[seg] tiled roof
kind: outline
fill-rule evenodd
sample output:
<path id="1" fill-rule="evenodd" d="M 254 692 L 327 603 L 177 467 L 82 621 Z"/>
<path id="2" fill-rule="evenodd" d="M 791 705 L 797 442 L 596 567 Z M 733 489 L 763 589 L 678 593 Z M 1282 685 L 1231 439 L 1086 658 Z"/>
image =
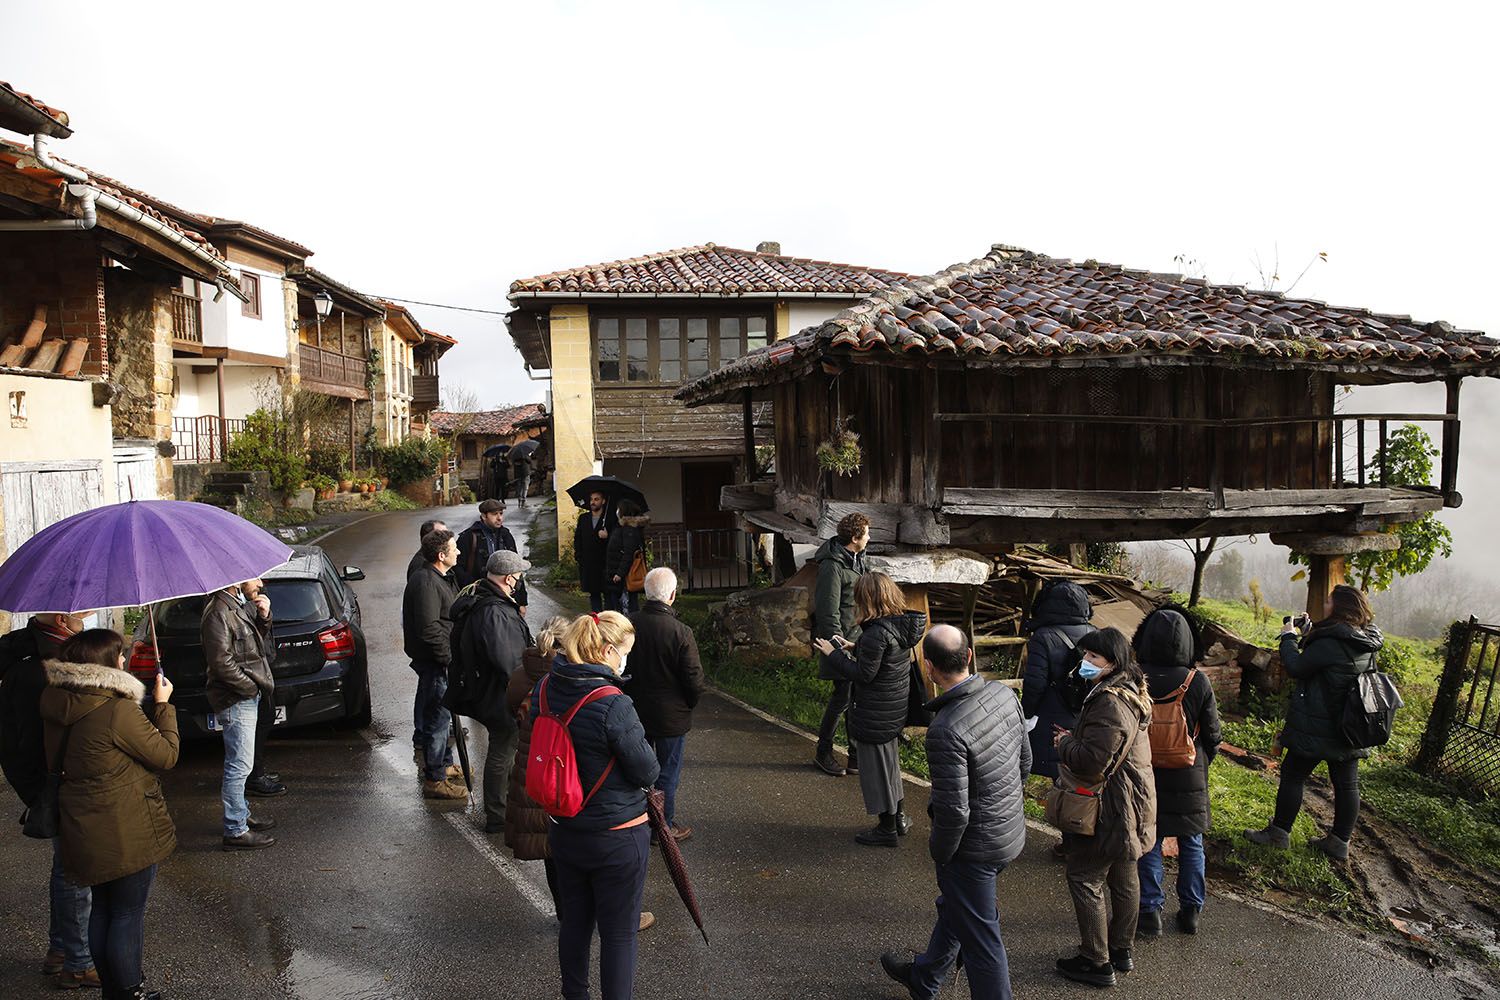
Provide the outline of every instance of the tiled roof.
<path id="1" fill-rule="evenodd" d="M 738 388 L 796 377 L 828 350 L 951 357 L 967 363 L 1004 365 L 1028 359 L 1068 358 L 1102 360 L 1132 356 L 1176 356 L 1231 364 L 1244 359 L 1355 372 L 1380 371 L 1396 377 L 1441 374 L 1500 374 L 1500 340 L 1446 324 L 1286 297 L 1282 294 L 1087 261 L 1077 263 L 998 244 L 984 257 L 879 293 L 796 336 L 754 352 L 683 387 L 676 395 L 696 403 L 713 401 Z"/>
<path id="2" fill-rule="evenodd" d="M 68 113 L 49 106 L 27 93 L 20 91 L 7 82 L 0 81 L 0 89 L 35 112 L 46 117 L 52 123 L 41 122 L 42 128 L 38 129 L 30 122 L 16 121 L 13 126 L 9 117 L 0 117 L 0 123 L 8 127 L 19 126 L 21 130 L 37 130 L 58 138 L 66 138 L 72 134 Z"/>
<path id="3" fill-rule="evenodd" d="M 452 433 L 461 428 L 463 433 L 494 436 L 506 436 L 517 432 L 519 423 L 547 415 L 544 404 L 532 403 L 473 413 L 459 413 L 444 411 L 433 411 L 429 425 L 438 433 Z"/>
<path id="4" fill-rule="evenodd" d="M 423 332 L 429 338 L 435 341 L 451 346 L 457 343 L 456 339 L 433 330 L 424 328 Z"/>
<path id="5" fill-rule="evenodd" d="M 61 162 L 86 172 L 93 186 L 153 218 L 185 236 L 213 257 L 221 261 L 223 257 L 200 232 L 186 227 L 156 207 L 157 199 L 60 157 L 53 157 Z M 32 147 L 0 138 L 0 164 L 57 187 L 63 187 L 68 181 L 63 175 L 42 167 L 32 159 Z"/>
<path id="6" fill-rule="evenodd" d="M 666 251 L 645 256 L 579 267 L 515 281 L 510 290 L 512 300 L 523 294 L 560 295 L 595 293 L 652 294 L 762 295 L 809 293 L 864 295 L 888 287 L 907 278 L 904 274 L 859 266 L 716 246 L 711 244 Z"/>

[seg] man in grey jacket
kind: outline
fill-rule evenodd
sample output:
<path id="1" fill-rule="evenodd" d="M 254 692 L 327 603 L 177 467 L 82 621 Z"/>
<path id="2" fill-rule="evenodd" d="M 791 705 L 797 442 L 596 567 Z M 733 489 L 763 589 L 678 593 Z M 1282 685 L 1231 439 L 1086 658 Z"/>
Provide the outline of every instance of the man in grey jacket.
<path id="1" fill-rule="evenodd" d="M 200 636 L 206 663 L 205 695 L 224 740 L 225 760 L 221 791 L 223 810 L 223 845 L 224 850 L 259 850 L 275 844 L 275 838 L 263 832 L 275 825 L 274 821 L 252 818 L 245 796 L 246 782 L 255 764 L 255 741 L 260 702 L 273 696 L 274 682 L 270 664 L 274 654 L 270 600 L 258 578 L 217 591 L 207 598 L 200 624 Z"/>
<path id="2" fill-rule="evenodd" d="M 1012 994 L 996 905 L 996 876 L 1023 851 L 1026 833 L 1022 790 L 1030 771 L 1031 755 L 1019 702 L 1012 690 L 970 672 L 974 656 L 964 633 L 950 625 L 937 625 L 928 634 L 922 647 L 929 675 L 941 692 L 927 707 L 935 714 L 925 738 L 931 779 L 929 848 L 938 874 L 937 918 L 926 951 L 909 961 L 892 951 L 881 955 L 882 967 L 917 1000 L 933 999 L 958 959 L 963 958 L 972 996 L 1010 1000 Z"/>

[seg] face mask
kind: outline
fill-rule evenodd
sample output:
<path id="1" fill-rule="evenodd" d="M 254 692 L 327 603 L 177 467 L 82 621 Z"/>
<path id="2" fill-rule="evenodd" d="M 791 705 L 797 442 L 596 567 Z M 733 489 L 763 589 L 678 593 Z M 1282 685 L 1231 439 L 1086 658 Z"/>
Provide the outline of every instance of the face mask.
<path id="1" fill-rule="evenodd" d="M 1078 675 L 1083 679 L 1087 681 L 1092 681 L 1100 677 L 1104 669 L 1087 661 L 1083 661 L 1077 669 Z"/>
<path id="2" fill-rule="evenodd" d="M 628 657 L 625 655 L 621 655 L 618 671 L 619 675 L 624 675 L 626 670 Z"/>

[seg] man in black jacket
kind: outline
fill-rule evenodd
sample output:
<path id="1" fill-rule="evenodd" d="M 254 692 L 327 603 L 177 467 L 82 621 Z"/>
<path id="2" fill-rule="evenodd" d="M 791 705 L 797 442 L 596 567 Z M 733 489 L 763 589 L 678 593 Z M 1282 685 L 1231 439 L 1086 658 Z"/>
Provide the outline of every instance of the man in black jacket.
<path id="1" fill-rule="evenodd" d="M 444 705 L 453 713 L 475 719 L 488 730 L 488 745 L 483 778 L 483 801 L 486 833 L 504 833 L 509 779 L 519 736 L 518 724 L 506 706 L 506 690 L 511 675 L 522 668 L 522 657 L 533 641 L 514 597 L 529 563 L 510 550 L 500 550 L 489 557 L 484 578 L 460 595 L 452 604 L 452 660 Z"/>
<path id="2" fill-rule="evenodd" d="M 604 592 L 606 588 L 606 559 L 609 536 L 614 527 L 605 495 L 596 490 L 589 496 L 589 510 L 580 513 L 576 523 L 573 544 L 574 557 L 578 568 L 580 590 L 589 594 L 591 610 L 596 613 L 604 610 Z"/>
<path id="3" fill-rule="evenodd" d="M 886 974 L 907 988 L 911 998 L 934 998 L 959 957 L 963 957 L 972 996 L 1009 1000 L 1012 994 L 996 905 L 996 880 L 1000 871 L 1021 853 L 1026 839 L 1022 789 L 1030 771 L 1030 751 L 1018 698 L 1007 688 L 970 672 L 973 658 L 966 636 L 951 625 L 935 625 L 922 644 L 930 678 L 942 692 L 927 707 L 936 714 L 927 732 L 926 745 L 932 786 L 928 810 L 933 824 L 928 844 L 938 872 L 937 919 L 926 951 L 910 961 L 891 951 L 881 955 Z"/>
<path id="4" fill-rule="evenodd" d="M 632 699 L 662 769 L 655 786 L 664 793 L 664 816 L 677 842 L 692 837 L 692 828 L 675 824 L 675 797 L 681 774 L 685 737 L 691 729 L 691 715 L 704 690 L 704 678 L 693 630 L 677 619 L 673 606 L 677 595 L 677 577 L 669 567 L 656 567 L 646 574 L 643 608 L 631 618 L 636 634 L 630 657 L 630 670 L 622 690 Z"/>
<path id="5" fill-rule="evenodd" d="M 443 705 L 451 659 L 451 608 L 456 594 L 447 574 L 457 562 L 458 553 L 453 534 L 444 528 L 430 532 L 422 539 L 422 555 L 427 564 L 408 579 L 403 596 L 402 624 L 404 650 L 418 676 L 414 708 L 416 722 L 413 739 L 417 761 L 421 769 L 424 797 L 437 799 L 467 799 L 467 790 L 460 781 L 454 782 L 452 752 L 447 743 L 452 715 Z"/>
<path id="6" fill-rule="evenodd" d="M 49 766 L 44 747 L 40 699 L 48 684 L 43 662 L 55 658 L 63 641 L 82 630 L 83 622 L 73 615 L 41 614 L 33 616 L 26 625 L 0 638 L 0 765 L 24 806 L 33 806 L 46 781 Z M 99 986 L 87 939 L 92 896 L 89 887 L 76 885 L 65 876 L 54 838 L 50 886 L 49 946 L 40 971 L 47 975 L 57 975 L 60 986 Z"/>
<path id="7" fill-rule="evenodd" d="M 276 838 L 263 832 L 275 825 L 274 820 L 253 818 L 246 799 L 247 782 L 255 765 L 262 702 L 274 697 L 274 678 L 270 664 L 275 654 L 271 603 L 257 578 L 209 594 L 200 619 L 200 638 L 206 666 L 205 696 L 218 729 L 223 733 L 224 765 L 221 792 L 223 811 L 222 848 L 227 851 L 258 850 L 274 845 Z"/>
<path id="8" fill-rule="evenodd" d="M 479 517 L 474 523 L 458 535 L 457 542 L 459 556 L 456 568 L 458 588 L 465 587 L 483 578 L 489 557 L 495 552 L 503 549 L 519 553 L 514 535 L 504 526 L 505 506 L 502 500 L 490 499 L 479 504 Z M 522 616 L 526 615 L 527 593 L 523 577 L 514 598 Z"/>

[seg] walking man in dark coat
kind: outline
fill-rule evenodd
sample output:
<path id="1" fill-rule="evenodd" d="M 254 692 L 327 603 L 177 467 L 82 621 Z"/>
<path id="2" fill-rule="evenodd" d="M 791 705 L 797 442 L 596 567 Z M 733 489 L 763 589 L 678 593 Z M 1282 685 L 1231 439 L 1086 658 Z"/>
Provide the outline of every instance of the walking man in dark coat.
<path id="1" fill-rule="evenodd" d="M 1008 1000 L 1012 994 L 996 903 L 996 877 L 1024 848 L 1026 831 L 1022 792 L 1030 770 L 1031 756 L 1019 703 L 1011 690 L 971 672 L 973 656 L 966 636 L 952 625 L 936 625 L 922 643 L 930 679 L 942 692 L 926 706 L 935 714 L 925 738 L 931 778 L 929 850 L 938 870 L 937 919 L 926 951 L 909 961 L 892 951 L 882 955 L 882 967 L 917 1000 L 933 999 L 959 958 L 963 959 L 972 996 Z"/>
<path id="2" fill-rule="evenodd" d="M 869 541 L 869 518 L 862 514 L 852 512 L 838 523 L 835 537 L 825 541 L 814 556 L 818 569 L 814 598 L 812 640 L 831 640 L 839 634 L 852 645 L 857 640 L 860 629 L 855 625 L 854 584 L 867 569 L 864 553 Z M 852 682 L 840 678 L 828 668 L 820 655 L 820 677 L 835 682 L 820 725 L 814 763 L 830 776 L 843 776 L 846 771 L 833 756 L 833 741 L 839 718 L 844 717 L 847 732 L 847 712 L 851 698 Z M 851 742 L 848 758 L 847 772 L 858 771 L 856 752 Z"/>
<path id="3" fill-rule="evenodd" d="M 24 807 L 33 807 L 46 782 L 49 769 L 45 751 L 40 703 L 42 694 L 49 684 L 44 663 L 56 657 L 63 642 L 83 629 L 83 620 L 66 614 L 33 614 L 26 625 L 0 638 L 0 765 Z M 43 974 L 56 977 L 63 988 L 100 986 L 88 943 L 88 927 L 91 904 L 91 888 L 75 884 L 63 871 L 58 839 L 54 837 L 49 888 L 50 915 L 47 953 L 40 968 Z"/>
<path id="4" fill-rule="evenodd" d="M 675 824 L 675 798 L 681 775 L 686 734 L 690 731 L 692 713 L 705 687 L 696 639 L 691 629 L 677 618 L 673 605 L 677 596 L 677 577 L 669 567 L 656 567 L 646 574 L 643 606 L 631 619 L 635 632 L 635 643 L 630 654 L 630 670 L 622 690 L 631 698 L 662 769 L 655 786 L 664 793 L 664 815 L 675 839 L 681 843 L 693 835 L 690 827 Z"/>
<path id="5" fill-rule="evenodd" d="M 443 705 L 451 659 L 451 607 L 456 595 L 447 575 L 459 557 L 453 534 L 445 529 L 435 529 L 422 539 L 422 555 L 427 564 L 407 580 L 402 607 L 403 648 L 418 676 L 414 705 L 414 755 L 421 770 L 423 796 L 436 799 L 466 799 L 468 794 L 462 782 L 454 782 L 452 752 L 447 743 L 452 716 Z"/>
<path id="6" fill-rule="evenodd" d="M 592 612 L 604 611 L 604 592 L 606 588 L 606 559 L 609 535 L 613 528 L 606 498 L 602 492 L 596 491 L 590 494 L 588 510 L 579 515 L 575 529 L 573 544 L 574 559 L 578 567 L 580 590 L 588 594 Z"/>
<path id="7" fill-rule="evenodd" d="M 457 584 L 461 589 L 483 578 L 489 557 L 494 553 L 503 549 L 518 553 L 518 546 L 512 533 L 504 526 L 505 506 L 503 500 L 489 499 L 479 504 L 479 518 L 457 537 L 459 560 L 457 567 Z M 523 576 L 515 596 L 523 618 L 527 608 L 527 593 Z"/>
<path id="8" fill-rule="evenodd" d="M 275 844 L 275 838 L 262 831 L 274 827 L 274 821 L 253 818 L 246 799 L 247 782 L 255 766 L 261 703 L 273 698 L 274 682 L 270 664 L 274 654 L 270 598 L 261 591 L 261 581 L 257 579 L 220 590 L 208 597 L 201 617 L 200 636 L 206 663 L 205 696 L 223 735 L 225 757 L 221 793 L 223 809 L 223 849 L 228 850 L 259 850 Z"/>
<path id="9" fill-rule="evenodd" d="M 1030 734 L 1033 773 L 1056 778 L 1058 754 L 1052 743 L 1053 725 L 1071 730 L 1076 722 L 1078 705 L 1068 703 L 1067 677 L 1081 657 L 1075 650 L 1076 641 L 1095 629 L 1090 623 L 1092 611 L 1087 592 L 1073 581 L 1057 581 L 1046 585 L 1038 596 L 1026 625 L 1028 637 L 1021 702 L 1025 717 L 1038 719 Z"/>
<path id="10" fill-rule="evenodd" d="M 506 690 L 511 675 L 522 668 L 522 658 L 533 641 L 514 596 L 530 563 L 504 548 L 488 557 L 485 577 L 455 600 L 451 609 L 453 624 L 452 658 L 444 704 L 452 713 L 475 719 L 488 730 L 488 746 L 484 768 L 483 795 L 486 833 L 504 833 L 509 777 L 519 735 L 517 721 L 506 707 Z"/>

